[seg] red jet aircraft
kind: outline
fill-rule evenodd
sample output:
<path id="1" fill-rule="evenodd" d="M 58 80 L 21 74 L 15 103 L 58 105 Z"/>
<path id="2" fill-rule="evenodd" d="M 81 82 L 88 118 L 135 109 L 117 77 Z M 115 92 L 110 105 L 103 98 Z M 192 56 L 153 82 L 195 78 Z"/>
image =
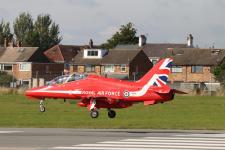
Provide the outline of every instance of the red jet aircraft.
<path id="1" fill-rule="evenodd" d="M 25 96 L 35 98 L 40 100 L 40 111 L 43 112 L 46 110 L 43 104 L 45 98 L 53 98 L 55 99 L 60 98 L 65 99 L 80 100 L 78 105 L 83 107 L 87 107 L 90 112 L 91 118 L 97 118 L 99 113 L 98 114 L 98 109 L 103 108 L 108 108 L 108 117 L 113 119 L 116 115 L 116 112 L 111 108 L 126 108 L 138 102 L 144 102 L 144 105 L 151 105 L 168 101 L 173 100 L 175 93 L 185 94 L 186 93 L 173 89 L 166 85 L 166 84 L 172 63 L 172 59 L 167 58 L 162 60 L 158 63 L 148 72 L 139 80 L 134 82 L 102 77 L 95 75 L 73 74 L 68 77 L 59 78 L 55 81 L 51 81 L 49 85 L 31 89 L 26 91 Z M 57 83 L 64 82 L 61 84 Z"/>

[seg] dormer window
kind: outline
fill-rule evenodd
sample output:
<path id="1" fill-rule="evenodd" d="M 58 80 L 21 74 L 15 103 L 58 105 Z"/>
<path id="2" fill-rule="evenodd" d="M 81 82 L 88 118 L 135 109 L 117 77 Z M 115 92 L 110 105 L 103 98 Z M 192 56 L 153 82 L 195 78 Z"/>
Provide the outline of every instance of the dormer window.
<path id="1" fill-rule="evenodd" d="M 98 56 L 98 51 L 94 50 L 89 50 L 87 54 L 87 56 Z"/>
<path id="2" fill-rule="evenodd" d="M 101 49 L 84 49 L 83 58 L 92 59 L 100 59 L 106 54 L 107 50 Z"/>

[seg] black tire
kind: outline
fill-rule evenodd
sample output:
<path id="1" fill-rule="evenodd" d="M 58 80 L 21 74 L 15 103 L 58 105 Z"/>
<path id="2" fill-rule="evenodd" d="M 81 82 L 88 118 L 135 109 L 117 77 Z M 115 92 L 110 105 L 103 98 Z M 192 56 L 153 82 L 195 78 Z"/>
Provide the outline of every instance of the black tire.
<path id="1" fill-rule="evenodd" d="M 90 115 L 92 118 L 97 118 L 99 114 L 97 110 L 91 110 Z"/>
<path id="2" fill-rule="evenodd" d="M 40 112 L 45 112 L 46 110 L 44 106 L 40 106 Z"/>
<path id="3" fill-rule="evenodd" d="M 108 117 L 111 118 L 115 118 L 116 116 L 116 112 L 113 110 L 109 110 L 108 113 Z"/>

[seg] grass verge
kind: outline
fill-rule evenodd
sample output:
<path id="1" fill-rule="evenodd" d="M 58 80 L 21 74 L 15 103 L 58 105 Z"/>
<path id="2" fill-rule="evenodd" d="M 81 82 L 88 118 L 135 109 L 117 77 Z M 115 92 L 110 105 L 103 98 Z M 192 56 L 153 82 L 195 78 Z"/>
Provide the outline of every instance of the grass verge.
<path id="1" fill-rule="evenodd" d="M 46 100 L 45 105 L 48 110 L 44 113 L 39 112 L 39 101 L 31 100 L 26 99 L 23 95 L 11 94 L 9 95 L 5 94 L 0 96 L 0 127 L 41 127 L 52 128 L 50 127 L 59 128 L 105 128 L 128 129 L 136 128 L 157 129 L 198 129 L 225 130 L 225 97 L 209 97 L 187 96 L 183 96 L 175 97 L 175 99 L 169 103 L 159 104 L 151 106 L 144 106 L 141 103 L 126 109 L 116 109 L 117 116 L 114 120 L 107 117 L 107 111 L 101 108 L 99 118 L 95 119 L 91 119 L 89 113 L 86 108 L 79 107 L 73 102 L 68 102 L 64 103 L 63 100 Z"/>

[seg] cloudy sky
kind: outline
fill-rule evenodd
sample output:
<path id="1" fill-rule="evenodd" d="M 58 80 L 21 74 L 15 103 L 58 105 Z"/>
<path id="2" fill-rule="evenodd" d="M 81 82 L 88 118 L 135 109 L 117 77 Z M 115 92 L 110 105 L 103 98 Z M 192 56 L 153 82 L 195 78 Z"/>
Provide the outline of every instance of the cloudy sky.
<path id="1" fill-rule="evenodd" d="M 147 43 L 185 43 L 187 35 L 190 33 L 194 36 L 194 45 L 198 45 L 200 47 L 209 47 L 213 45 L 218 48 L 225 48 L 225 0 L 1 0 L 0 11 L 0 20 L 8 21 L 12 24 L 14 19 L 22 12 L 30 12 L 35 20 L 37 14 L 50 14 L 53 20 L 60 25 L 61 34 L 63 38 L 62 44 L 87 44 L 91 37 L 96 45 L 104 42 L 109 38 L 118 30 L 120 26 L 129 22 L 133 23 L 138 31 L 138 35 L 143 34 L 147 35 Z"/>

